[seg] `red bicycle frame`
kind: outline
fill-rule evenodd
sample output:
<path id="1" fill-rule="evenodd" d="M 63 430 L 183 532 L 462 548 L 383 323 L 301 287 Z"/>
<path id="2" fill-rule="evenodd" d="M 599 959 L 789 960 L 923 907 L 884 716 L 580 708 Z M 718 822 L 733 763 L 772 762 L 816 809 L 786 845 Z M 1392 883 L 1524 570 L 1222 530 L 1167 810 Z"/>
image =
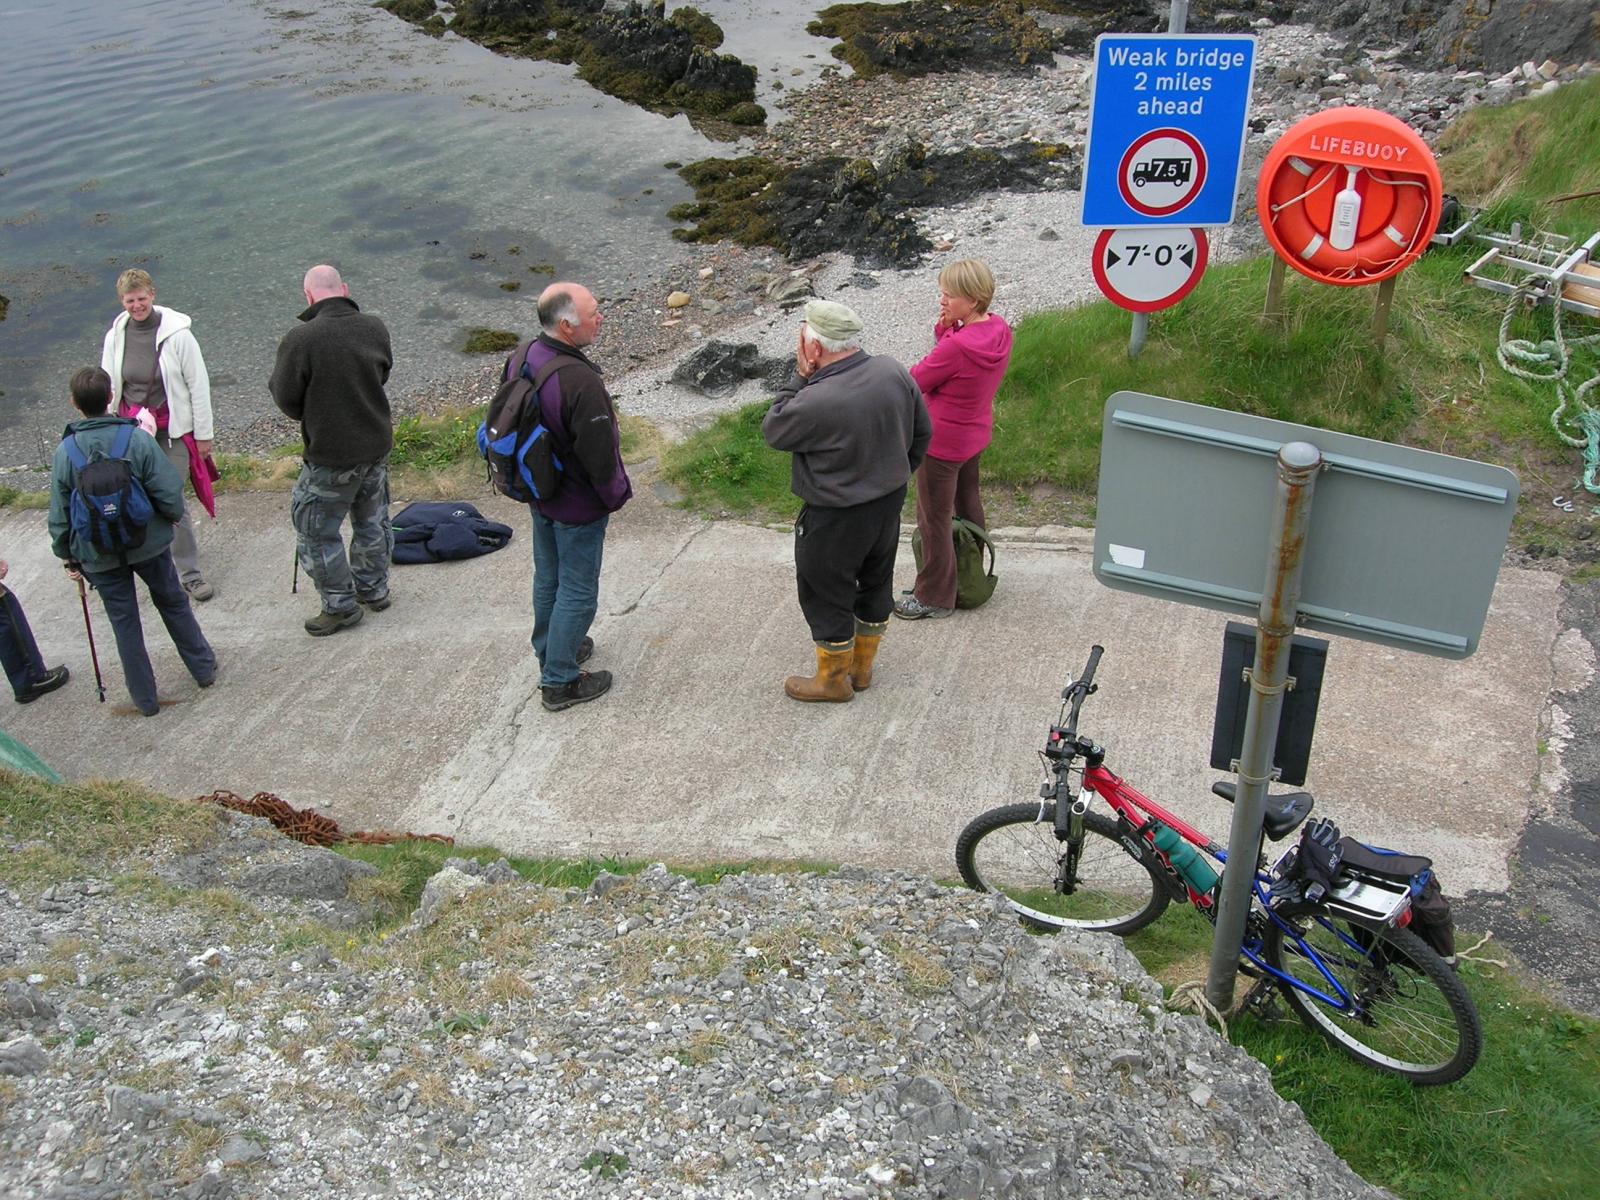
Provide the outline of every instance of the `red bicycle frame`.
<path id="1" fill-rule="evenodd" d="M 1143 852 L 1160 862 L 1171 880 L 1186 893 L 1189 902 L 1208 916 L 1213 913 L 1215 901 L 1212 894 L 1197 892 L 1173 866 L 1168 855 L 1154 844 L 1156 822 L 1175 831 L 1182 839 L 1209 856 L 1224 864 L 1228 861 L 1226 848 L 1213 841 L 1201 831 L 1147 797 L 1101 764 L 1084 768 L 1082 790 L 1099 796 L 1135 830 L 1144 843 Z"/>

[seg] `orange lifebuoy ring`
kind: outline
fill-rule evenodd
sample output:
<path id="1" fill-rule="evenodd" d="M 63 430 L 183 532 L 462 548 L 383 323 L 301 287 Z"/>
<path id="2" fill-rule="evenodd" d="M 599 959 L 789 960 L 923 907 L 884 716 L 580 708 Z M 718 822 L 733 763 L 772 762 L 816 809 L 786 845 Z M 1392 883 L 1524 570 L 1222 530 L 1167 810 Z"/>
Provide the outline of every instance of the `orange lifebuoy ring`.
<path id="1" fill-rule="evenodd" d="M 1394 117 L 1373 110 L 1342 108 L 1318 114 L 1292 127 L 1269 152 L 1258 183 L 1258 216 L 1270 243 L 1283 260 L 1298 271 L 1321 282 L 1347 286 L 1373 283 L 1397 274 L 1422 254 L 1437 225 L 1442 189 L 1436 163 L 1421 137 Z"/>

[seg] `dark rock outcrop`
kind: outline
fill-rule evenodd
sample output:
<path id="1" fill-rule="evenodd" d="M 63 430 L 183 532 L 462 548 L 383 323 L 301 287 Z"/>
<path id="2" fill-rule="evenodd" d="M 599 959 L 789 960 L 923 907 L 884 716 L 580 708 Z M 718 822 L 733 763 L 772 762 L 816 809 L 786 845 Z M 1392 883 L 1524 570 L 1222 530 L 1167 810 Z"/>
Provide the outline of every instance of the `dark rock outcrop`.
<path id="1" fill-rule="evenodd" d="M 669 20 L 661 3 L 644 6 L 633 2 L 616 11 L 601 0 L 460 0 L 448 29 L 501 54 L 576 64 L 580 78 L 606 93 L 653 110 L 685 113 L 747 126 L 764 122 L 766 112 L 754 102 L 756 71 L 733 56 L 715 53 L 723 32 L 711 19 L 693 8 L 678 9 Z M 426 29 L 436 21 L 431 0 L 384 0 L 379 6 Z"/>
<path id="2" fill-rule="evenodd" d="M 887 71 L 903 76 L 965 69 L 1020 69 L 1052 61 L 1055 40 L 1026 11 L 1018 0 L 999 0 L 979 5 L 949 5 L 937 0 L 914 0 L 897 6 L 865 3 L 835 5 L 821 11 L 806 29 L 814 35 L 841 38 L 831 53 L 849 63 L 859 75 L 868 76 Z"/>
<path id="3" fill-rule="evenodd" d="M 1520 0 L 1197 0 L 1190 9 L 1189 29 L 1246 29 L 1256 18 L 1304 23 L 1349 36 L 1353 42 L 1370 45 L 1400 45 L 1412 60 L 1429 69 L 1481 70 L 1498 75 L 1527 61 L 1577 64 L 1600 58 L 1600 11 L 1591 0 L 1542 0 L 1536 5 Z"/>
<path id="4" fill-rule="evenodd" d="M 788 360 L 761 356 L 755 343 L 732 343 L 712 339 L 704 344 L 675 368 L 671 377 L 674 382 L 711 397 L 720 397 L 732 393 L 745 379 L 762 378 L 773 391 L 784 382 L 792 365 Z"/>
<path id="5" fill-rule="evenodd" d="M 1050 186 L 1077 186 L 1082 172 L 1068 147 L 1022 143 L 998 150 L 970 149 L 930 156 L 919 143 L 906 143 L 878 163 L 865 159 L 826 158 L 789 168 L 758 157 L 700 160 L 679 172 L 695 189 L 697 201 L 672 209 L 671 217 L 696 223 L 673 232 L 679 240 L 704 241 L 726 238 L 748 245 L 769 244 L 792 256 L 805 257 L 845 250 L 870 265 L 916 265 L 932 245 L 908 214 L 907 209 L 956 203 L 986 191 L 1039 189 Z"/>

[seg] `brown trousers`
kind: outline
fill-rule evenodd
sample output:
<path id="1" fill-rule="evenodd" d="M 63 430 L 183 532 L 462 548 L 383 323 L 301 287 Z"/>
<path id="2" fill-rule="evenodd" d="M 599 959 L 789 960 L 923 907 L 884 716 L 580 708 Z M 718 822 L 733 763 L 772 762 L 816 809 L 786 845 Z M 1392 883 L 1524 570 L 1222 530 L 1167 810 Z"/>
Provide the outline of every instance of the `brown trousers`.
<path id="1" fill-rule="evenodd" d="M 925 605 L 947 609 L 955 608 L 956 598 L 956 563 L 951 524 L 953 514 L 987 529 L 979 487 L 979 468 L 982 451 L 961 463 L 927 457 L 916 472 L 917 493 L 916 518 L 923 549 L 923 562 L 912 589 L 916 598 Z"/>

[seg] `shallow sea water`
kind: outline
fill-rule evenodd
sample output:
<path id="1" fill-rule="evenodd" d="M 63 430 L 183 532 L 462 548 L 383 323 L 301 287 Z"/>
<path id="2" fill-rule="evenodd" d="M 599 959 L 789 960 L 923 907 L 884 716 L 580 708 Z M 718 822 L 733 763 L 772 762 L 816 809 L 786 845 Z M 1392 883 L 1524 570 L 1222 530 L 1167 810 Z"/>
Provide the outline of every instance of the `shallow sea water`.
<path id="1" fill-rule="evenodd" d="M 665 212 L 690 192 L 665 163 L 739 151 L 701 135 L 686 118 L 655 115 L 594 91 L 564 66 L 502 58 L 458 38 L 434 39 L 359 0 L 177 0 L 0 2 L 8 107 L 0 130 L 0 291 L 11 303 L 0 329 L 0 466 L 46 460 L 68 413 L 64 382 L 71 369 L 98 361 L 101 337 L 118 310 L 113 280 L 127 266 L 143 266 L 156 278 L 159 301 L 190 314 L 208 364 L 222 437 L 273 410 L 265 386 L 276 342 L 304 305 L 298 285 L 306 266 L 324 260 L 340 266 L 357 301 L 386 320 L 396 343 L 393 389 L 401 392 L 455 375 L 475 361 L 456 349 L 471 325 L 527 330 L 538 290 L 553 277 L 577 277 L 618 298 L 683 256 Z M 802 32 L 810 13 L 758 0 L 701 0 L 729 35 L 722 49 L 759 66 L 763 103 L 816 77 L 829 45 Z"/>

